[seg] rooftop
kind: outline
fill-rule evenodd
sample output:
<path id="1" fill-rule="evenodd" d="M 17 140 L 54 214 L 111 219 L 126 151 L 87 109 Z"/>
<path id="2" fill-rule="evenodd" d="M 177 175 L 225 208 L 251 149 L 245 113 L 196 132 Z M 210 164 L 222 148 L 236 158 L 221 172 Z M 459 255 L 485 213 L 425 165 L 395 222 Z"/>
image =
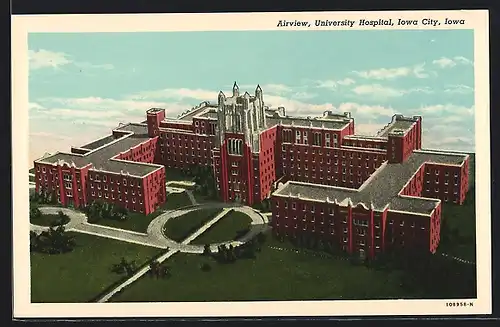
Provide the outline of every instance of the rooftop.
<path id="1" fill-rule="evenodd" d="M 94 170 L 101 170 L 116 173 L 128 173 L 135 176 L 144 176 L 162 167 L 161 165 L 143 163 L 111 159 L 122 152 L 126 152 L 131 148 L 149 140 L 147 133 L 147 126 L 142 124 L 128 124 L 115 129 L 126 132 L 131 132 L 130 134 L 122 136 L 116 138 L 111 135 L 81 147 L 92 147 L 92 151 L 84 155 L 59 152 L 53 155 L 43 158 L 37 160 L 37 162 L 52 164 L 57 163 L 61 160 L 70 164 L 74 163 L 76 167 L 81 168 L 92 164 Z"/>
<path id="2" fill-rule="evenodd" d="M 266 117 L 267 127 L 271 127 L 275 125 L 286 125 L 300 127 L 311 127 L 320 128 L 333 129 L 340 130 L 344 128 L 349 124 L 349 120 L 342 120 L 326 119 L 318 118 L 294 117 L 287 116 L 283 117 Z"/>
<path id="3" fill-rule="evenodd" d="M 406 162 L 399 164 L 391 164 L 385 163 L 358 189 L 349 189 L 332 186 L 320 185 L 289 181 L 279 188 L 275 193 L 276 195 L 287 196 L 299 196 L 302 198 L 320 201 L 336 201 L 340 203 L 350 199 L 354 205 L 361 203 L 370 208 L 372 203 L 375 210 L 382 211 L 389 204 L 389 210 L 394 210 L 412 212 L 422 214 L 430 214 L 440 200 L 434 199 L 400 196 L 398 194 L 418 170 L 420 166 L 426 163 L 433 163 L 453 165 L 461 165 L 467 156 L 466 154 L 446 153 L 439 153 L 431 151 L 425 151 L 419 150 L 412 153 Z"/>
<path id="4" fill-rule="evenodd" d="M 115 139 L 114 135 L 109 135 L 105 137 L 92 142 L 82 146 L 80 148 L 92 150 L 96 149 L 106 144 L 107 144 Z"/>
<path id="5" fill-rule="evenodd" d="M 404 134 L 417 122 L 418 117 L 404 117 L 406 116 L 396 114 L 392 117 L 392 121 L 376 134 L 377 137 L 381 137 L 388 138 L 389 134 L 398 132 Z"/>
<path id="6" fill-rule="evenodd" d="M 214 108 L 217 106 L 210 104 L 210 102 L 209 101 L 205 101 L 194 107 L 188 110 L 187 110 L 183 113 L 177 118 L 175 119 L 180 120 L 191 121 L 194 117 L 201 113 L 207 108 Z"/>

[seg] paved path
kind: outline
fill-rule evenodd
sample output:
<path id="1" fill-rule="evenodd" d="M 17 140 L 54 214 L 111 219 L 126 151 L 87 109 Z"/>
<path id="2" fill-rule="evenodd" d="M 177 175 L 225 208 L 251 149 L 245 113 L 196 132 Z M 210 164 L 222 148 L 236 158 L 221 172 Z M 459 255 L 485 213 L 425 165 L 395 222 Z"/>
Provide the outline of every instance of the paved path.
<path id="1" fill-rule="evenodd" d="M 472 261 L 467 260 L 457 257 L 444 253 L 441 253 L 442 256 L 450 258 L 461 263 L 469 264 L 472 265 L 476 265 L 476 263 Z"/>
<path id="2" fill-rule="evenodd" d="M 248 215 L 252 219 L 250 231 L 239 239 L 211 245 L 212 252 L 217 252 L 219 244 L 229 244 L 238 245 L 247 242 L 260 232 L 266 230 L 268 217 L 251 208 L 235 204 L 219 203 L 212 203 L 198 204 L 191 190 L 180 189 L 167 186 L 167 191 L 178 193 L 186 192 L 193 205 L 175 210 L 168 210 L 156 217 L 149 225 L 146 233 L 141 233 L 100 225 L 88 223 L 86 215 L 78 211 L 67 208 L 47 206 L 38 208 L 43 214 L 56 214 L 61 210 L 71 219 L 65 226 L 67 231 L 77 232 L 148 246 L 164 249 L 168 250 L 156 260 L 161 264 L 177 252 L 190 253 L 203 253 L 205 245 L 190 245 L 191 242 L 224 217 L 231 210 L 239 211 Z M 199 210 L 204 208 L 220 208 L 224 210 L 183 241 L 179 243 L 166 237 L 163 232 L 163 227 L 168 220 L 177 218 L 195 210 Z M 100 298 L 97 302 L 103 303 L 146 274 L 151 269 L 148 264 L 118 286 Z M 30 224 L 30 231 L 40 232 L 48 230 L 50 227 L 41 226 Z M 30 191 L 35 187 L 30 182 Z"/>
<path id="3" fill-rule="evenodd" d="M 186 194 L 187 194 L 190 200 L 193 205 L 197 205 L 198 203 L 191 190 L 186 190 Z"/>
<path id="4" fill-rule="evenodd" d="M 98 298 L 97 303 L 104 303 L 108 301 L 115 295 L 131 284 L 136 281 L 144 275 L 150 270 L 150 266 L 147 265 L 132 276 L 126 280 L 114 289 L 109 292 L 99 299 Z M 179 251 L 177 250 L 169 250 L 155 261 L 161 264 L 162 263 L 173 255 Z"/>
<path id="5" fill-rule="evenodd" d="M 146 233 L 141 233 L 95 224 L 88 223 L 86 215 L 82 213 L 68 208 L 54 207 L 40 207 L 41 212 L 45 214 L 57 214 L 61 209 L 70 219 L 69 223 L 65 225 L 67 231 L 83 233 L 152 247 L 177 250 L 184 253 L 202 253 L 204 249 L 204 245 L 191 245 L 189 243 L 199 236 L 219 220 L 231 209 L 245 213 L 252 219 L 252 226 L 249 232 L 241 238 L 237 240 L 229 240 L 225 242 L 212 245 L 214 253 L 217 251 L 217 246 L 221 244 L 231 244 L 236 245 L 246 242 L 261 231 L 265 229 L 267 221 L 263 216 L 248 207 L 223 203 L 206 203 L 174 210 L 169 210 L 155 218 L 149 225 Z M 227 210 L 212 219 L 194 233 L 186 240 L 180 243 L 166 237 L 163 232 L 163 227 L 169 219 L 174 219 L 196 210 L 204 209 L 205 208 L 226 208 Z M 39 232 L 44 231 L 50 228 L 31 224 L 30 229 Z"/>
<path id="6" fill-rule="evenodd" d="M 182 188 L 178 188 L 166 186 L 166 191 L 169 193 L 181 193 L 185 192 L 185 189 Z"/>

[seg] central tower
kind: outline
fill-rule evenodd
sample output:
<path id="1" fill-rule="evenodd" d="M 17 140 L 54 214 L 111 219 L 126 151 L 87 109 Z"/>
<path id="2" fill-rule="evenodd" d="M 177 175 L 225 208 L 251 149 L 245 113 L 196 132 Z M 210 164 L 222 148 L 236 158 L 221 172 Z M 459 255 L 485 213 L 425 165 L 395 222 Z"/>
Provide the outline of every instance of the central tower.
<path id="1" fill-rule="evenodd" d="M 266 127 L 265 109 L 261 87 L 257 85 L 254 96 L 246 92 L 242 96 L 236 81 L 232 89 L 232 96 L 227 97 L 221 90 L 218 95 L 217 112 L 216 148 L 219 148 L 220 162 L 219 172 L 214 173 L 220 178 L 221 192 L 224 200 L 248 203 L 252 202 L 253 166 L 253 161 L 254 154 L 258 155 L 260 150 L 259 135 Z M 215 166 L 217 171 L 217 162 Z"/>

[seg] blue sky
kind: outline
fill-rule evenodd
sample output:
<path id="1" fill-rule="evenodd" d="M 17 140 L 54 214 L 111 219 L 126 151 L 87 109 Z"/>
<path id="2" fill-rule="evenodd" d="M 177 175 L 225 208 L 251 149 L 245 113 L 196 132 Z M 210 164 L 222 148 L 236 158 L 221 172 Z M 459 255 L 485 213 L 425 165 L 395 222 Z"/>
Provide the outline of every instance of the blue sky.
<path id="1" fill-rule="evenodd" d="M 50 33 L 29 35 L 30 159 L 88 141 L 107 133 L 121 122 L 142 120 L 146 109 L 153 106 L 166 107 L 168 116 L 173 116 L 205 100 L 215 101 L 219 90 L 229 93 L 234 80 L 238 81 L 241 90 L 252 93 L 259 82 L 262 87 L 266 104 L 273 106 L 285 106 L 290 114 L 307 115 L 321 114 L 325 110 L 350 111 L 355 119 L 357 132 L 370 135 L 387 122 L 394 113 L 423 115 L 424 147 L 474 151 L 474 101 L 473 30 L 370 31 L 346 31 L 155 32 L 147 33 Z"/>

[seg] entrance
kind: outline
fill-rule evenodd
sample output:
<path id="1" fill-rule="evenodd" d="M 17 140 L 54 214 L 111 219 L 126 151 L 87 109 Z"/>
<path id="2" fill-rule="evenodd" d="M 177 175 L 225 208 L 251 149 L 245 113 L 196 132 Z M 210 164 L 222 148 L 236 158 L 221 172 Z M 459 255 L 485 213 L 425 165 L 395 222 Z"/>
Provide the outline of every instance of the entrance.
<path id="1" fill-rule="evenodd" d="M 360 260 L 364 261 L 366 258 L 365 250 L 363 249 L 359 249 L 359 256 Z"/>

